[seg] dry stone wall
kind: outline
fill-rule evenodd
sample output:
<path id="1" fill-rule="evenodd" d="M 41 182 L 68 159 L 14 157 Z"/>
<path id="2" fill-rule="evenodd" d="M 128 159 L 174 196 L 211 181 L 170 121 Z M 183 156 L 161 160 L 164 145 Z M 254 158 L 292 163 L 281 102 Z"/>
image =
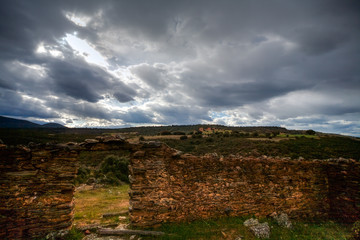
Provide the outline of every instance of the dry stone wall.
<path id="1" fill-rule="evenodd" d="M 34 239 L 43 237 L 48 233 L 69 228 L 72 223 L 74 212 L 74 179 L 76 175 L 78 166 L 78 155 L 80 151 L 96 151 L 117 150 L 126 149 L 130 150 L 137 147 L 126 142 L 121 139 L 108 139 L 100 138 L 96 140 L 92 139 L 80 144 L 73 143 L 54 145 L 39 145 L 33 144 L 28 147 L 21 146 L 15 147 L 10 147 L 0 144 L 0 239 Z"/>
<path id="2" fill-rule="evenodd" d="M 139 227 L 152 226 L 167 222 L 176 222 L 225 216 L 239 216 L 248 215 L 267 216 L 274 212 L 284 212 L 295 218 L 325 219 L 330 217 L 339 220 L 352 222 L 360 217 L 360 163 L 350 160 L 341 159 L 327 161 L 307 160 L 296 161 L 288 159 L 274 158 L 233 157 L 223 158 L 210 154 L 203 157 L 197 157 L 189 155 L 183 155 L 162 145 L 157 151 L 140 151 L 135 153 L 131 161 L 130 171 L 131 175 L 131 186 L 130 199 L 132 224 Z"/>
<path id="3" fill-rule="evenodd" d="M 295 218 L 332 218 L 352 222 L 360 218 L 360 163 L 352 160 L 338 159 L 327 161 L 296 161 L 288 159 L 274 158 L 232 157 L 224 158 L 211 154 L 201 157 L 184 154 L 157 142 L 146 142 L 139 144 L 131 144 L 120 139 L 110 139 L 98 138 L 81 144 L 47 145 L 34 145 L 29 148 L 25 147 L 10 148 L 0 144 L 0 239 L 32 239 L 42 237 L 50 232 L 70 228 L 74 211 L 73 197 L 74 189 L 73 181 L 77 170 L 77 157 L 80 151 L 126 150 L 131 153 L 130 167 L 130 222 L 137 227 L 154 226 L 166 222 L 176 222 L 225 216 L 233 216 L 252 215 L 265 216 L 275 212 L 284 212 Z"/>
<path id="4" fill-rule="evenodd" d="M 43 236 L 49 232 L 67 228 L 71 225 L 73 216 L 73 208 L 74 210 L 73 197 L 74 187 L 73 182 L 76 172 L 76 162 L 77 152 L 66 148 L 52 146 L 31 150 L 25 147 L 21 147 L 10 149 L 1 149 L 0 154 L 1 158 L 0 165 L 0 239 L 30 239 Z"/>

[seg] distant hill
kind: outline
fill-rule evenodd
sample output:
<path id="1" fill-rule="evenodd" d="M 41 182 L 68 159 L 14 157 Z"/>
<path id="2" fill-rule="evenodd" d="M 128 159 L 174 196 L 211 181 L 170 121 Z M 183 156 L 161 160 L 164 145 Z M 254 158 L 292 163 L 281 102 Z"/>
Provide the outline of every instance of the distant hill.
<path id="1" fill-rule="evenodd" d="M 66 127 L 60 124 L 56 123 L 49 123 L 42 125 L 31 122 L 30 121 L 17 119 L 0 116 L 0 128 L 24 128 L 28 129 L 29 128 L 66 128 Z"/>
<path id="2" fill-rule="evenodd" d="M 60 124 L 56 123 L 45 123 L 47 124 L 40 125 L 40 127 L 45 128 L 66 128 L 66 127 Z"/>

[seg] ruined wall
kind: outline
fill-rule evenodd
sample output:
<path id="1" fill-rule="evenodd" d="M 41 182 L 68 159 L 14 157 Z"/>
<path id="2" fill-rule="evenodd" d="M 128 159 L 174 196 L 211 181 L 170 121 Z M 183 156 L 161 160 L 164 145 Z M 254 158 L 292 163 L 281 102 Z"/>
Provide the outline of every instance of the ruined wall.
<path id="1" fill-rule="evenodd" d="M 220 158 L 215 155 L 197 157 L 181 153 L 162 144 L 154 142 L 130 144 L 120 139 L 99 139 L 80 144 L 50 145 L 36 145 L 29 148 L 24 147 L 10 148 L 0 144 L 0 239 L 31 239 L 43 236 L 50 232 L 71 227 L 74 207 L 73 200 L 74 187 L 73 180 L 76 174 L 78 153 L 82 151 L 127 150 L 131 153 L 130 176 L 131 187 L 130 196 L 130 220 L 134 226 L 152 226 L 165 222 L 174 222 L 231 215 L 236 216 L 253 214 L 265 216 L 276 211 L 287 212 L 291 217 L 312 218 L 333 218 L 351 222 L 360 218 L 360 163 L 349 160 L 313 161 L 296 161 L 287 159 L 242 157 L 238 158 Z"/>
<path id="2" fill-rule="evenodd" d="M 48 233 L 64 229 L 68 229 L 72 223 L 74 212 L 74 180 L 78 166 L 78 154 L 82 151 L 87 151 L 128 150 L 137 149 L 137 145 L 130 144 L 121 139 L 111 138 L 98 138 L 97 140 L 90 139 L 83 143 L 78 144 L 74 143 L 51 145 L 38 145 L 11 147 L 0 145 L 0 239 L 31 239 L 44 237 Z"/>
<path id="3" fill-rule="evenodd" d="M 329 205 L 329 214 L 332 219 L 340 219 L 346 222 L 354 222 L 360 218 L 360 162 L 356 163 L 340 159 L 327 162 L 325 166 L 326 171 L 328 179 L 328 187 L 329 191 L 328 195 Z"/>
<path id="4" fill-rule="evenodd" d="M 252 214 L 266 216 L 277 211 L 285 212 L 294 218 L 326 218 L 331 217 L 345 221 L 352 221 L 359 219 L 360 213 L 359 199 L 360 195 L 360 164 L 350 160 L 314 161 L 296 161 L 288 159 L 272 158 L 265 157 L 261 158 L 246 157 L 236 158 L 220 158 L 216 156 L 195 157 L 190 155 L 181 155 L 174 150 L 169 149 L 163 146 L 157 151 L 140 151 L 134 154 L 130 167 L 131 179 L 131 190 L 130 194 L 131 210 L 131 221 L 134 226 L 151 226 L 166 222 L 175 222 L 224 216 L 239 216 Z"/>
<path id="5" fill-rule="evenodd" d="M 27 239 L 44 236 L 46 233 L 66 228 L 71 225 L 73 216 L 73 197 L 74 187 L 73 182 L 76 172 L 76 162 L 77 152 L 66 148 L 50 146 L 31 150 L 24 147 L 19 147 L 10 149 L 4 148 L 0 149 L 0 227 L 0 239 Z"/>

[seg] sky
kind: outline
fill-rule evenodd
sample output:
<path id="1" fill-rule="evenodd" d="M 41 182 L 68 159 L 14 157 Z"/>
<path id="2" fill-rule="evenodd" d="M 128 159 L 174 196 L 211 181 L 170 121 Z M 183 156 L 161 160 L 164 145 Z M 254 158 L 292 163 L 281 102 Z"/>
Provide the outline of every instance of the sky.
<path id="1" fill-rule="evenodd" d="M 360 136 L 360 2 L 356 0 L 227 0 L 220 1 L 204 0 L 184 0 L 180 1 L 164 0 L 104 0 L 100 1 L 54 0 L 3 0 L 0 4 L 0 115 L 38 122 L 56 122 L 71 127 L 116 127 L 197 124 L 219 124 L 233 126 L 281 126 L 291 129 L 312 129 L 318 131 Z"/>

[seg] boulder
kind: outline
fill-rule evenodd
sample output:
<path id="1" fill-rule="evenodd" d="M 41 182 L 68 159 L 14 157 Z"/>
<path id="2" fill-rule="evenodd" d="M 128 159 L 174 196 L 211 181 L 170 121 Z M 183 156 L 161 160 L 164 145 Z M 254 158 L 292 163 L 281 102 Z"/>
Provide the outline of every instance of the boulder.
<path id="1" fill-rule="evenodd" d="M 291 228 L 292 226 L 292 224 L 287 214 L 285 213 L 281 213 L 279 214 L 275 213 L 271 215 L 272 217 L 277 223 L 279 225 L 286 228 Z"/>
<path id="2" fill-rule="evenodd" d="M 245 226 L 248 227 L 251 232 L 258 238 L 266 239 L 270 237 L 270 228 L 267 222 L 263 223 L 259 223 L 257 219 L 254 219 L 253 218 L 246 220 L 244 223 Z"/>

